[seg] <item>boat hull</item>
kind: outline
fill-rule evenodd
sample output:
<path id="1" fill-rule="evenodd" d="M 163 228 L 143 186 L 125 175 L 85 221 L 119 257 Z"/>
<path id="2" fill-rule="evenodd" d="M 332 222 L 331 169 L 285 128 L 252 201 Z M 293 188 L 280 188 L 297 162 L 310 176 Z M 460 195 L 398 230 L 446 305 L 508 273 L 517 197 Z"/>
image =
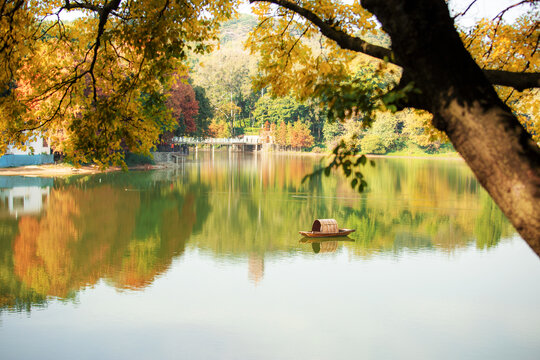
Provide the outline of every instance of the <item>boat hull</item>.
<path id="1" fill-rule="evenodd" d="M 299 231 L 300 234 L 307 237 L 313 238 L 317 238 L 334 237 L 346 236 L 350 234 L 356 230 L 350 229 L 339 229 L 339 231 L 338 232 L 334 232 L 328 233 L 328 232 L 306 231 Z"/>

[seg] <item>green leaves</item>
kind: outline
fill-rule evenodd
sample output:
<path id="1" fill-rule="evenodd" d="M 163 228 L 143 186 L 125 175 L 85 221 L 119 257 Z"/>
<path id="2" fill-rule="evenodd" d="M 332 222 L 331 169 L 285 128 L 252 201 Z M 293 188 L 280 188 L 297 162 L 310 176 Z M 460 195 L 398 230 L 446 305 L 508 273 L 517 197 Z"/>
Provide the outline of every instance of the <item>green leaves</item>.
<path id="1" fill-rule="evenodd" d="M 377 100 L 376 88 L 380 85 L 378 80 L 375 75 L 368 72 L 360 72 L 357 76 L 338 83 L 324 83 L 318 84 L 315 88 L 314 96 L 320 99 L 321 102 L 327 105 L 328 109 L 328 119 L 330 122 L 362 117 L 365 126 L 369 126 L 372 121 L 372 114 L 379 106 Z"/>
<path id="2" fill-rule="evenodd" d="M 417 88 L 414 87 L 414 82 L 409 82 L 406 86 L 392 89 L 381 96 L 381 99 L 386 108 L 393 113 L 397 112 L 397 110 L 406 106 L 410 94 L 421 94 L 421 91 Z"/>
<path id="3" fill-rule="evenodd" d="M 347 146 L 345 142 L 341 141 L 333 150 L 331 155 L 332 159 L 328 165 L 320 168 L 302 178 L 302 183 L 313 180 L 322 175 L 329 176 L 332 170 L 338 170 L 340 169 L 347 178 L 351 179 L 350 183 L 351 187 L 359 192 L 363 192 L 367 188 L 367 184 L 361 171 L 359 170 L 360 166 L 365 166 L 367 163 L 367 159 L 365 155 L 358 155 L 360 150 L 354 146 Z M 375 166 L 374 162 L 370 161 L 370 166 Z"/>

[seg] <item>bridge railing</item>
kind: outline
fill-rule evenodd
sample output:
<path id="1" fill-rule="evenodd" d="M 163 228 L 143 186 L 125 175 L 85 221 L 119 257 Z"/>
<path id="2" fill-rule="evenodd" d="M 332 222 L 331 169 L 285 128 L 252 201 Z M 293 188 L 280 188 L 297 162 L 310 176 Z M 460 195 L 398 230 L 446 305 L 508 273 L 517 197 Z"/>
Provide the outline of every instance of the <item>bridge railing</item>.
<path id="1" fill-rule="evenodd" d="M 183 137 L 173 137 L 172 142 L 175 144 L 213 144 L 217 145 L 228 144 L 252 144 L 254 145 L 262 143 L 259 136 L 248 135 L 241 138 L 205 138 Z"/>

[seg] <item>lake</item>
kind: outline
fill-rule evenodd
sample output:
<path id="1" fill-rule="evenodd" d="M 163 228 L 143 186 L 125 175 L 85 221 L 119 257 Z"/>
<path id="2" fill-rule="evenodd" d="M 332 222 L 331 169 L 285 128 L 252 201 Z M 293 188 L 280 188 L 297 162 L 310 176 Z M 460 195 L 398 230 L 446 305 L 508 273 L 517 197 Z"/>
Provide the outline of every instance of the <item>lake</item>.
<path id="1" fill-rule="evenodd" d="M 318 167 L 318 157 L 222 152 L 200 153 L 184 158 L 178 168 L 155 171 L 104 174 L 55 179 L 0 176 L 0 359 L 275 359 L 538 359 L 540 350 L 540 262 L 475 179 L 466 165 L 459 160 L 375 159 L 375 166 L 363 169 L 369 188 L 363 193 L 354 192 L 342 176 L 324 177 L 302 184 L 302 177 Z M 313 243 L 299 236 L 298 230 L 310 230 L 314 219 L 335 218 L 341 227 L 356 229 L 348 238 Z"/>

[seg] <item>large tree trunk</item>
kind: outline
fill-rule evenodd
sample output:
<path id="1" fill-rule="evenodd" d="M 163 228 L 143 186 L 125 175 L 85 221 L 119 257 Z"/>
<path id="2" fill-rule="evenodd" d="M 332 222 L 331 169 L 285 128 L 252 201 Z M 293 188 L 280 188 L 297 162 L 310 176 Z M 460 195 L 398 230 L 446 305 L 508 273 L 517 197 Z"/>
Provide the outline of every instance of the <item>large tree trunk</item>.
<path id="1" fill-rule="evenodd" d="M 419 106 L 433 112 L 435 126 L 446 133 L 456 149 L 463 157 L 481 183 L 522 236 L 536 253 L 540 256 L 540 150 L 508 107 L 500 100 L 495 91 L 463 45 L 455 29 L 444 0 L 363 0 L 363 6 L 375 14 L 392 40 L 392 49 L 398 62 L 403 66 L 403 81 L 411 78 L 422 92 L 421 96 L 414 100 Z"/>

